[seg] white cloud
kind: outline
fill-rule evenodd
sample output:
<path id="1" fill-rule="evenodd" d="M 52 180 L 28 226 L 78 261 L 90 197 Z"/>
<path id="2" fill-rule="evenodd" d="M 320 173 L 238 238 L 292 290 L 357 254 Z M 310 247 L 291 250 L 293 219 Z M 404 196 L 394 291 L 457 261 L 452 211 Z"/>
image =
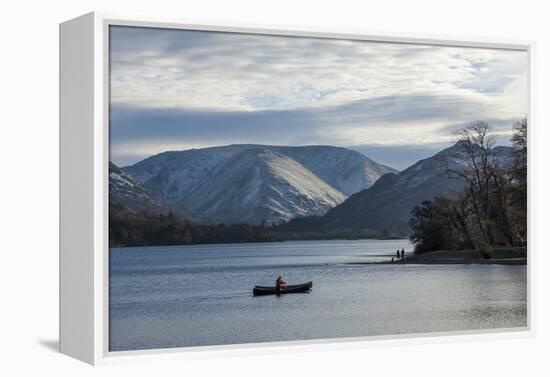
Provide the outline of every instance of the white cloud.
<path id="1" fill-rule="evenodd" d="M 498 133 L 507 133 L 509 122 L 527 114 L 527 53 L 520 51 L 434 46 L 356 41 L 122 27 L 115 27 L 111 33 L 111 100 L 118 113 L 111 123 L 113 155 L 126 156 L 125 161 L 166 150 L 240 142 L 283 144 L 331 144 L 346 145 L 369 144 L 392 145 L 415 145 L 446 142 L 452 138 L 450 128 L 476 120 L 490 120 L 499 125 Z M 139 114 L 126 112 L 122 109 L 139 109 Z"/>
<path id="2" fill-rule="evenodd" d="M 129 27 L 112 30 L 112 102 L 141 106 L 214 109 L 219 110 L 246 110 L 289 109 L 332 106 L 355 100 L 362 100 L 382 96 L 420 94 L 468 95 L 481 100 L 492 100 L 496 107 L 508 107 L 525 112 L 513 99 L 506 90 L 508 86 L 518 87 L 518 82 L 525 81 L 526 54 L 521 52 L 493 50 L 335 40 L 185 31 L 167 31 L 160 29 L 133 29 L 147 37 L 129 37 Z M 496 86 L 495 91 L 485 89 Z M 201 42 L 193 43 L 194 38 Z"/>

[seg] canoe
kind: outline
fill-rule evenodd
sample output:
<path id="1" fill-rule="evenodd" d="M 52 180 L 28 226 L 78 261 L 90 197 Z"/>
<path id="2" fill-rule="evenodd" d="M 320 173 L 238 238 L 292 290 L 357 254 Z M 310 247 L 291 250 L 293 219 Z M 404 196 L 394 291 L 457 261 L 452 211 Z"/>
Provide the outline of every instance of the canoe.
<path id="1" fill-rule="evenodd" d="M 309 291 L 312 287 L 312 282 L 306 282 L 308 283 L 293 285 L 286 285 L 285 288 L 280 290 L 279 294 L 301 293 Z M 253 295 L 255 296 L 264 295 L 268 295 L 277 294 L 276 287 L 272 286 L 255 286 L 253 290 Z"/>

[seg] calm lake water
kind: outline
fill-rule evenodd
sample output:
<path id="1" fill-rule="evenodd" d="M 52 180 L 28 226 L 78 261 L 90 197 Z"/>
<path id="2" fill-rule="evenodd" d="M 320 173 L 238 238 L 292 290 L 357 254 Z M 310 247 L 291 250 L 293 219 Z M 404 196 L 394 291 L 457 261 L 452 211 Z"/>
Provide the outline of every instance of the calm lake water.
<path id="1" fill-rule="evenodd" d="M 460 330 L 523 327 L 527 325 L 526 284 L 527 266 L 470 265 L 360 265 L 351 263 L 391 259 L 397 249 L 405 248 L 407 254 L 413 251 L 407 240 L 361 240 L 357 241 L 306 241 L 275 243 L 116 248 L 110 249 L 110 351 L 192 346 L 249 343 Z M 279 274 L 290 284 L 313 281 L 312 293 L 252 297 L 253 285 L 272 285 Z"/>

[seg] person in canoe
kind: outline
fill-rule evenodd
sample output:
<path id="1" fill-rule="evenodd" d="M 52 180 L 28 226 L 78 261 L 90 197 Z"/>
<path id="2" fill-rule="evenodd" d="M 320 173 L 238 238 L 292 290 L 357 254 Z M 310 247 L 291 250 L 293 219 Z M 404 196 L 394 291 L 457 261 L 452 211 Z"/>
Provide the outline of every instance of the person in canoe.
<path id="1" fill-rule="evenodd" d="M 281 276 L 279 276 L 276 281 L 276 283 L 275 285 L 277 294 L 278 294 L 282 291 L 281 290 L 285 288 L 286 284 L 286 282 L 284 282 Z"/>

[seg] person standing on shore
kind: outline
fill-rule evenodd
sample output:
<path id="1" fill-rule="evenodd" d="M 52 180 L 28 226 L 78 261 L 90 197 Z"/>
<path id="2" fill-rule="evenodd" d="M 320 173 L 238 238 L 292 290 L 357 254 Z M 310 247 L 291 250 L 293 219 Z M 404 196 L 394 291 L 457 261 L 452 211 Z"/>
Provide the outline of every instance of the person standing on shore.
<path id="1" fill-rule="evenodd" d="M 401 260 L 400 259 L 400 252 L 398 248 L 396 253 L 397 257 L 397 261 Z"/>
<path id="2" fill-rule="evenodd" d="M 405 260 L 405 254 L 404 247 L 401 251 L 401 258 L 404 263 Z"/>

